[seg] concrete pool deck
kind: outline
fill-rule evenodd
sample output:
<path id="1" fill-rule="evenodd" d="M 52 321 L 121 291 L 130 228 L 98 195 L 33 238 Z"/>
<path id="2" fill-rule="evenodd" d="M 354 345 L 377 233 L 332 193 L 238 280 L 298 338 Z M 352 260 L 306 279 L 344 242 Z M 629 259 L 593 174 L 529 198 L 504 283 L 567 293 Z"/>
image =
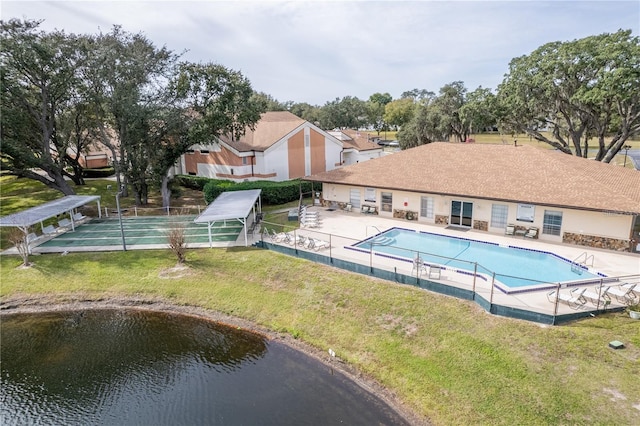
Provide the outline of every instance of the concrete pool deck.
<path id="1" fill-rule="evenodd" d="M 377 256 L 372 257 L 369 253 L 363 253 L 344 248 L 394 227 L 434 233 L 449 236 L 495 243 L 504 246 L 510 245 L 523 248 L 553 253 L 566 259 L 573 260 L 585 254 L 593 257 L 593 266 L 589 266 L 590 272 L 598 272 L 609 277 L 620 277 L 622 282 L 638 282 L 640 287 L 640 254 L 621 253 L 587 247 L 564 244 L 557 244 L 515 236 L 497 235 L 470 229 L 466 230 L 399 219 L 385 218 L 353 211 L 328 210 L 323 207 L 310 207 L 308 211 L 318 211 L 320 219 L 319 226 L 312 228 L 300 228 L 295 231 L 295 235 L 306 236 L 326 241 L 331 240 L 331 248 L 318 250 L 317 254 L 365 265 L 370 265 L 409 276 L 417 276 L 411 262 Z M 562 302 L 557 305 L 549 301 L 548 294 L 553 283 L 539 290 L 508 294 L 491 285 L 490 280 L 473 279 L 472 274 L 465 274 L 449 269 L 442 270 L 440 279 L 429 279 L 423 272 L 419 278 L 450 286 L 472 291 L 495 304 L 550 315 L 560 315 L 581 312 L 596 312 L 604 307 L 587 303 L 575 310 Z M 592 283 L 581 285 L 577 281 L 574 286 L 586 287 L 597 293 L 597 284 Z M 623 303 L 613 299 L 608 307 L 613 308 L 624 307 Z M 314 251 L 297 246 L 297 250 Z M 568 293 L 570 289 L 562 288 L 561 292 Z M 270 239 L 264 240 L 273 243 Z"/>

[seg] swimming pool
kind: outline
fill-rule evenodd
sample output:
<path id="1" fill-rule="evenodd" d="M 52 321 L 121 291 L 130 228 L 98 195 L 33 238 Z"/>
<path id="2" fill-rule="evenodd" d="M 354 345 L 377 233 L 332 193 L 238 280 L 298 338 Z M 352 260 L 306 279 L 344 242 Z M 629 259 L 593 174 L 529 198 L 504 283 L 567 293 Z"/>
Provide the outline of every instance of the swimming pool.
<path id="1" fill-rule="evenodd" d="M 412 261 L 418 253 L 425 263 L 442 265 L 447 269 L 460 269 L 473 272 L 475 261 L 478 265 L 477 272 L 489 277 L 496 273 L 496 279 L 510 288 L 533 286 L 545 283 L 555 283 L 595 278 L 599 276 L 590 272 L 584 267 L 550 252 L 541 251 L 512 246 L 505 247 L 498 244 L 425 232 L 421 232 L 399 228 L 393 228 L 351 246 L 358 251 L 374 252 L 379 255 Z"/>

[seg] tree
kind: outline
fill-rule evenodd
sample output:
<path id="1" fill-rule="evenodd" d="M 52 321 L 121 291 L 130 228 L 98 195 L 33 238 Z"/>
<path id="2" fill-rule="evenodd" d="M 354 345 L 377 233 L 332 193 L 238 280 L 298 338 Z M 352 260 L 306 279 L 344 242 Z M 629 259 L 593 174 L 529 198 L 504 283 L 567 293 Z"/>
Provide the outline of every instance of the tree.
<path id="1" fill-rule="evenodd" d="M 78 80 L 77 69 L 81 67 L 84 59 L 79 51 L 77 37 L 58 31 L 48 34 L 37 31 L 41 21 L 22 21 L 13 19 L 0 22 L 0 39 L 2 46 L 0 57 L 2 65 L 0 73 L 2 114 L 0 124 L 2 170 L 11 174 L 37 180 L 67 196 L 75 193 L 64 177 L 72 177 L 80 184 L 78 177 L 68 173 L 65 166 L 78 164 L 67 153 L 70 140 L 64 137 L 60 121 L 63 116 L 71 114 L 76 105 Z M 80 168 L 74 167 L 75 172 L 81 174 Z"/>
<path id="2" fill-rule="evenodd" d="M 481 132 L 489 128 L 493 128 L 497 124 L 496 111 L 497 107 L 496 102 L 496 97 L 490 89 L 485 89 L 480 87 L 474 91 L 467 94 L 465 102 L 460 109 L 459 113 L 461 120 L 469 125 L 469 133 L 472 134 L 477 132 Z"/>
<path id="3" fill-rule="evenodd" d="M 379 93 L 371 95 L 367 103 L 367 111 L 369 124 L 373 125 L 379 136 L 381 130 L 385 128 L 386 124 L 384 120 L 385 109 L 386 105 L 392 101 L 392 96 L 388 93 L 383 94 Z"/>
<path id="4" fill-rule="evenodd" d="M 410 121 L 413 116 L 414 111 L 415 101 L 411 98 L 406 97 L 391 102 L 385 105 L 385 112 L 383 118 L 386 124 L 400 128 Z"/>
<path id="5" fill-rule="evenodd" d="M 320 107 L 311 105 L 307 103 L 292 103 L 288 109 L 291 113 L 307 121 L 316 125 L 320 125 Z"/>
<path id="6" fill-rule="evenodd" d="M 467 91 L 462 81 L 456 81 L 442 87 L 439 92 L 439 96 L 433 101 L 437 107 L 442 118 L 447 124 L 447 128 L 446 137 L 454 136 L 459 141 L 465 141 L 469 135 L 470 127 L 470 121 L 462 116 L 460 112 L 466 101 L 466 95 Z"/>
<path id="7" fill-rule="evenodd" d="M 498 95 L 501 126 L 510 132 L 523 132 L 538 140 L 549 144 L 565 153 L 587 158 L 589 138 L 596 137 L 598 141 L 596 160 L 608 162 L 618 153 L 628 138 L 640 130 L 640 38 L 631 36 L 631 30 L 621 30 L 613 34 L 602 34 L 568 42 L 554 42 L 543 45 L 530 54 L 513 59 L 510 63 L 508 73 L 498 89 Z M 608 135 L 611 139 L 605 142 Z"/>
<path id="8" fill-rule="evenodd" d="M 89 56 L 88 65 L 82 68 L 83 78 L 86 83 L 86 97 L 92 104 L 96 112 L 100 141 L 112 151 L 119 187 L 125 188 L 122 195 L 126 196 L 127 185 L 122 185 L 120 178 L 121 174 L 133 185 L 137 204 L 147 204 L 148 184 L 152 176 L 152 165 L 147 154 L 157 149 L 160 142 L 170 131 L 167 127 L 163 113 L 170 109 L 166 88 L 167 82 L 174 74 L 174 68 L 179 56 L 165 48 L 158 48 L 141 33 L 133 34 L 125 32 L 118 26 L 114 26 L 110 33 L 84 38 L 86 52 Z"/>
<path id="9" fill-rule="evenodd" d="M 337 98 L 333 101 L 327 103 L 320 109 L 320 127 L 326 130 L 337 129 L 343 129 L 347 128 L 358 129 L 367 122 L 367 111 L 365 102 L 356 97 L 346 96 L 341 99 Z"/>
<path id="10" fill-rule="evenodd" d="M 397 135 L 399 144 L 402 149 L 406 149 L 433 142 L 439 140 L 445 140 L 448 135 L 449 129 L 449 123 L 447 117 L 442 113 L 438 104 L 433 101 L 425 100 L 415 104 L 413 116 L 410 121 L 403 126 Z"/>

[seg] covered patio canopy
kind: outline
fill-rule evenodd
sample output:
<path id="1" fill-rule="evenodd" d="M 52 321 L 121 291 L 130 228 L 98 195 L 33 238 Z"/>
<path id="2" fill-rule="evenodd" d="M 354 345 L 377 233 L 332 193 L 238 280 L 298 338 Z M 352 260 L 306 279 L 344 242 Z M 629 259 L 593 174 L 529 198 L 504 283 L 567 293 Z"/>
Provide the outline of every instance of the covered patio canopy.
<path id="1" fill-rule="evenodd" d="M 247 219 L 252 212 L 255 221 L 255 212 L 256 201 L 258 204 L 258 212 L 261 211 L 260 189 L 253 190 L 248 190 L 224 192 L 217 197 L 194 221 L 196 223 L 208 223 L 208 234 L 210 246 L 212 248 L 212 238 L 211 229 L 213 224 L 217 221 L 234 220 L 238 220 L 243 226 L 246 247 L 248 245 L 247 228 Z"/>
<path id="2" fill-rule="evenodd" d="M 99 216 L 100 214 L 100 196 L 91 196 L 69 195 L 23 211 L 5 216 L 0 218 L 0 227 L 18 227 L 25 231 L 31 226 L 39 222 L 42 228 L 45 220 L 59 215 L 65 213 L 69 213 L 72 229 L 75 229 L 75 222 L 73 216 L 73 210 L 91 202 L 97 201 Z"/>

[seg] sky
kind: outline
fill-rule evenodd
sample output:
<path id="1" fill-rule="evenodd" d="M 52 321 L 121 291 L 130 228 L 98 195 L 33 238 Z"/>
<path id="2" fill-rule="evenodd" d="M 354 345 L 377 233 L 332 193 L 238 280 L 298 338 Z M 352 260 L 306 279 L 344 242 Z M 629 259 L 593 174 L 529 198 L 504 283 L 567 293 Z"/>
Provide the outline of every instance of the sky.
<path id="1" fill-rule="evenodd" d="M 132 33 L 142 33 L 158 47 L 165 47 L 182 55 L 181 60 L 199 63 L 216 63 L 241 72 L 251 83 L 254 90 L 266 93 L 281 102 L 292 101 L 321 106 L 336 99 L 350 96 L 365 100 L 375 93 L 388 93 L 396 100 L 407 90 L 424 89 L 437 93 L 442 86 L 460 80 L 470 92 L 479 87 L 496 89 L 507 73 L 511 59 L 530 53 L 548 42 L 569 41 L 622 29 L 632 30 L 634 36 L 640 35 L 640 0 L 612 1 L 341 1 L 218 1 L 214 0 L 186 1 L 59 1 L 1 0 L 0 11 L 2 21 L 14 18 L 44 20 L 40 28 L 46 31 L 57 29 L 70 33 L 93 34 L 109 32 L 115 24 Z"/>

